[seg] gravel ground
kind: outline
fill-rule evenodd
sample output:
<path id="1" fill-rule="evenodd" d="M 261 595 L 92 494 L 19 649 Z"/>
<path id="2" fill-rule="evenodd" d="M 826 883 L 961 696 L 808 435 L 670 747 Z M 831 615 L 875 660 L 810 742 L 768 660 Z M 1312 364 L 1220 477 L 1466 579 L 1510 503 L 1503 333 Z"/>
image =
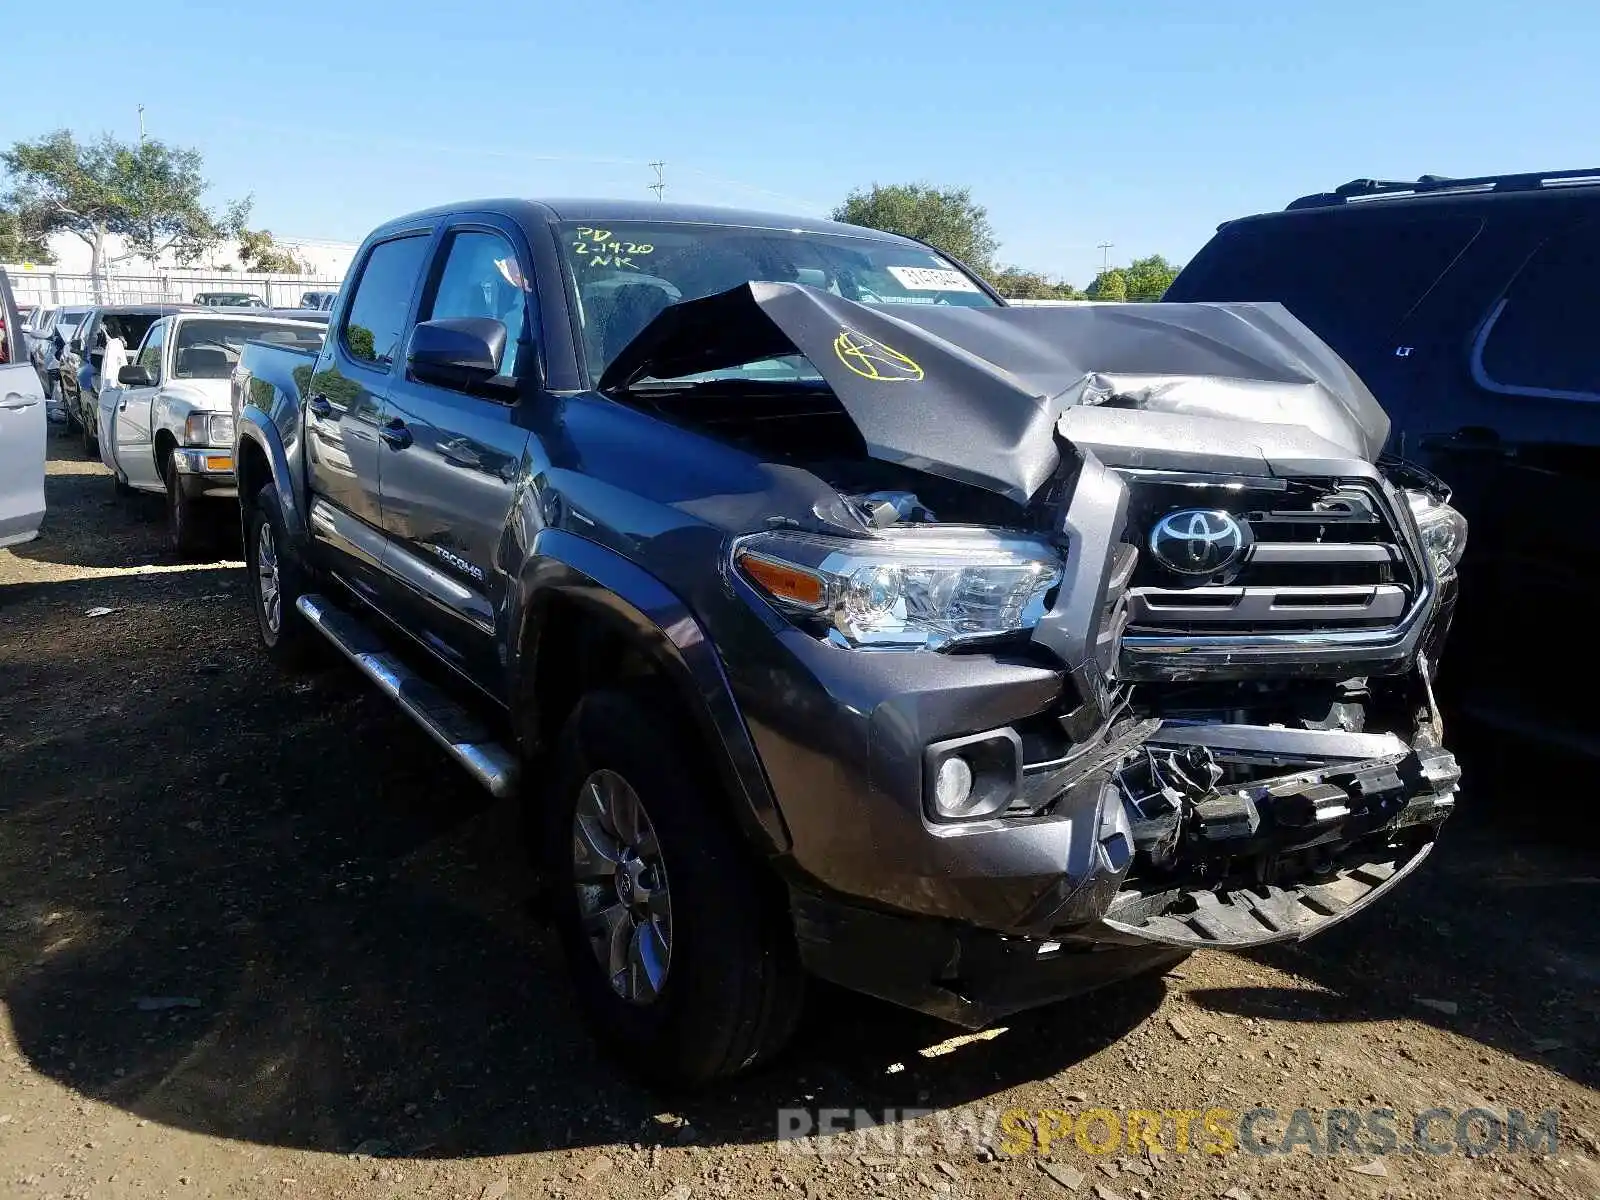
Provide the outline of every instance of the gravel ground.
<path id="1" fill-rule="evenodd" d="M 1307 945 L 1244 956 L 1201 953 L 1164 981 L 1144 981 L 1025 1016 L 980 1038 L 868 1001 L 819 989 L 796 1048 L 770 1070 L 715 1094 L 675 1098 L 646 1091 L 596 1052 L 575 1018 L 549 933 L 530 910 L 510 806 L 492 804 L 353 672 L 339 665 L 298 682 L 276 675 L 256 648 L 238 563 L 178 563 L 163 549 L 160 499 L 116 499 L 108 476 L 53 433 L 44 536 L 0 558 L 0 1195 L 28 1196 L 517 1197 L 1019 1197 L 1600 1197 L 1600 945 L 1594 848 L 1536 841 L 1503 814 L 1524 796 L 1564 794 L 1529 782 L 1470 786 L 1443 847 L 1394 897 Z M 984 1124 L 1003 1111 L 1253 1108 L 1278 1110 L 1259 1127 L 1277 1139 L 1293 1109 L 1394 1108 L 1405 1145 L 1413 1114 L 1432 1108 L 1559 1113 L 1555 1153 L 1337 1155 L 1178 1152 L 1087 1154 L 1069 1136 L 1042 1160 Z M 779 1108 L 931 1109 L 868 1142 L 839 1136 L 809 1154 L 777 1139 Z M 1491 753 L 1473 782 L 1507 773 Z M 970 1125 L 980 1140 L 938 1139 Z"/>

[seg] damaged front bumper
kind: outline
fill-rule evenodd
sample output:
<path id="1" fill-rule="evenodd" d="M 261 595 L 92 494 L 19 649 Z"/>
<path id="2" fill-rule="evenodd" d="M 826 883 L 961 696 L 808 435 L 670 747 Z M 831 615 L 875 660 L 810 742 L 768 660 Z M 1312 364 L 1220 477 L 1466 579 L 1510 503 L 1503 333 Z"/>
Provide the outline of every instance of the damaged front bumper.
<path id="1" fill-rule="evenodd" d="M 1185 720 L 1131 722 L 1093 761 L 1034 772 L 1035 796 L 1066 785 L 1054 807 L 989 834 L 1036 846 L 1043 830 L 1068 833 L 1068 848 L 1055 879 L 993 879 L 981 890 L 969 879 L 951 879 L 941 892 L 968 898 L 974 916 L 993 917 L 1000 897 L 1012 908 L 1007 928 L 889 911 L 806 887 L 793 888 L 793 909 L 803 958 L 814 974 L 975 1029 L 1020 1009 L 1071 996 L 1136 974 L 1163 969 L 1195 949 L 1249 947 L 1309 937 L 1376 901 L 1425 860 L 1453 806 L 1459 771 L 1452 755 L 1437 745 L 1437 721 L 1429 711 L 1408 741 L 1393 734 Z"/>

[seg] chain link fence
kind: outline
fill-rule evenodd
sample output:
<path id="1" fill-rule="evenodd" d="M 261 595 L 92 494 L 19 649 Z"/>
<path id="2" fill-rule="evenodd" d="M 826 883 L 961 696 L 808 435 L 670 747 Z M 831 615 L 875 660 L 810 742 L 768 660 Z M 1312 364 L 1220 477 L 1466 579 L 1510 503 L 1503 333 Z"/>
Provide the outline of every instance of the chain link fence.
<path id="1" fill-rule="evenodd" d="M 309 291 L 337 292 L 341 279 L 237 272 L 208 272 L 177 269 L 147 274 L 108 273 L 97 283 L 92 275 L 60 272 L 50 268 L 5 265 L 19 304 L 46 306 L 190 302 L 197 294 L 211 292 L 245 293 L 259 298 L 270 308 L 299 308 L 303 294 Z"/>

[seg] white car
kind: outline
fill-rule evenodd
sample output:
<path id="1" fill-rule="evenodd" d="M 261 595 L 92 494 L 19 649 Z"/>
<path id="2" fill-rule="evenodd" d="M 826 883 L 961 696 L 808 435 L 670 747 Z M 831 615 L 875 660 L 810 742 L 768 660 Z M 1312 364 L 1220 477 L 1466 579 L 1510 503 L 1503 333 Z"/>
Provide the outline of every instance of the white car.
<path id="1" fill-rule="evenodd" d="M 185 555 L 205 549 L 224 510 L 215 500 L 237 500 L 233 457 L 233 420 L 229 391 L 231 374 L 245 342 L 262 341 L 313 349 L 320 348 L 326 328 L 322 323 L 250 315 L 244 310 L 176 313 L 152 323 L 130 364 L 120 369 L 116 386 L 102 385 L 98 407 L 100 453 L 122 489 L 166 493 L 168 500 L 169 537 L 174 548 Z"/>
<path id="2" fill-rule="evenodd" d="M 46 454 L 46 417 L 42 384 L 30 361 L 20 319 L 8 276 L 0 269 L 0 548 L 28 541 L 37 536 L 45 511 L 44 483 Z"/>

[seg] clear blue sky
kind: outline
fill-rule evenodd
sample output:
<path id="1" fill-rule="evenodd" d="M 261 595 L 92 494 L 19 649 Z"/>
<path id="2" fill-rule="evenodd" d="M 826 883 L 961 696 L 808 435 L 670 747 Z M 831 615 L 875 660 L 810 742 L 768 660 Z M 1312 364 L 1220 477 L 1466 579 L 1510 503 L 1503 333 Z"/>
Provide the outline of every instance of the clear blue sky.
<path id="1" fill-rule="evenodd" d="M 1181 260 L 1194 253 L 1218 221 L 1358 177 L 1600 166 L 1600 7 L 1591 0 L 1272 2 L 1268 0 L 920 0 L 813 0 L 803 5 L 724 0 L 579 5 L 347 0 L 229 4 L 211 13 L 163 0 L 89 2 L 47 16 L 36 8 L 6 60 L 0 145 L 56 128 L 135 135 L 140 101 L 152 136 L 202 148 L 216 199 L 255 194 L 255 224 L 285 235 L 357 240 L 378 220 L 437 202 L 492 194 L 646 196 L 650 159 L 667 160 L 668 198 L 821 214 L 854 185 L 918 180 L 971 186 L 1002 238 L 1001 260 L 1088 282 L 1108 240 L 1115 259 L 1156 251 Z"/>

